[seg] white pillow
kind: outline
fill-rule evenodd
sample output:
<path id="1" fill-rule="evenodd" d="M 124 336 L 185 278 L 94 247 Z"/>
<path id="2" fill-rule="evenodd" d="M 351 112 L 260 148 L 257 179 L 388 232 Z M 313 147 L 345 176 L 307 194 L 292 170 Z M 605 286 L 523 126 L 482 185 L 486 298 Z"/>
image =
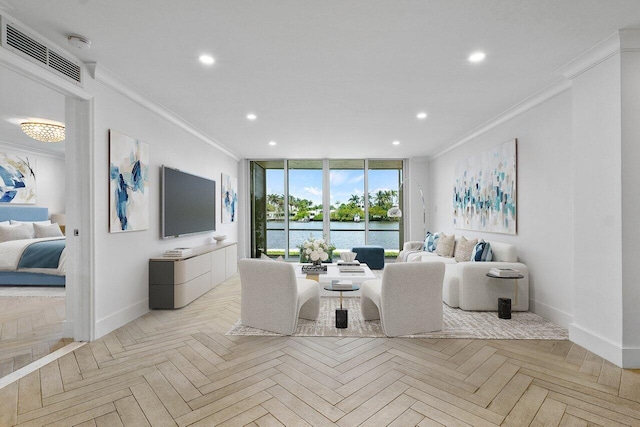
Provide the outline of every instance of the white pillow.
<path id="1" fill-rule="evenodd" d="M 0 225 L 0 242 L 4 242 L 8 241 L 17 240 L 28 239 L 32 238 L 31 234 L 33 230 L 33 227 L 29 228 L 26 224 L 16 224 L 14 225 Z"/>
<path id="2" fill-rule="evenodd" d="M 34 222 L 33 226 L 35 233 L 35 238 L 59 237 L 62 237 L 63 235 L 59 226 L 57 223 L 46 225 L 42 225 Z"/>
<path id="3" fill-rule="evenodd" d="M 52 224 L 50 220 L 42 221 L 23 221 L 11 220 L 11 225 L 19 224 L 23 224 L 27 226 L 30 231 L 30 238 L 35 238 L 35 232 L 33 228 L 33 224 L 48 225 Z"/>

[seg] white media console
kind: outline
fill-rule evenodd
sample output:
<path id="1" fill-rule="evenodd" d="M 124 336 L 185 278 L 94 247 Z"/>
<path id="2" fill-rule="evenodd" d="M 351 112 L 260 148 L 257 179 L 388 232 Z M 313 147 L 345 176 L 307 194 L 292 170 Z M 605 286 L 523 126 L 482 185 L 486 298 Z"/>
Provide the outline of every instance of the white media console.
<path id="1" fill-rule="evenodd" d="M 223 281 L 237 272 L 237 243 L 218 243 L 192 248 L 192 253 L 185 257 L 161 257 L 149 259 L 149 309 L 169 309 L 183 307 L 210 290 Z"/>

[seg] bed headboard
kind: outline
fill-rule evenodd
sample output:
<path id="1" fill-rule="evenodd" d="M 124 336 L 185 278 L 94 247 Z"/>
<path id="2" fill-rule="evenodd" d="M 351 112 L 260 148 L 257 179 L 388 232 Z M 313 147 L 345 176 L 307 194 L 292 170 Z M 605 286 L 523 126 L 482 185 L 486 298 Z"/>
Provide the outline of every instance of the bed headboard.
<path id="1" fill-rule="evenodd" d="M 49 219 L 48 208 L 44 207 L 16 206 L 0 206 L 0 221 L 16 220 L 27 221 L 41 221 Z"/>

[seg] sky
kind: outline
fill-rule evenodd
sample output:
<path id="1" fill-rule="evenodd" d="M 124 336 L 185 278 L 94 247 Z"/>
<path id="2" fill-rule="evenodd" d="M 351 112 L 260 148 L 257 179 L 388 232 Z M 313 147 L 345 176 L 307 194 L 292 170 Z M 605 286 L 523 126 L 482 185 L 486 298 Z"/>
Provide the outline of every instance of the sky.
<path id="1" fill-rule="evenodd" d="M 362 195 L 364 191 L 364 170 L 342 170 L 332 169 L 330 173 L 330 198 L 332 204 L 348 202 L 352 194 Z M 314 205 L 322 204 L 322 170 L 306 170 L 292 169 L 289 178 L 290 195 L 298 198 L 311 200 Z M 398 190 L 398 170 L 381 170 L 375 169 L 369 171 L 369 192 L 373 197 L 379 190 Z M 284 194 L 284 171 L 280 169 L 267 169 L 267 194 Z"/>

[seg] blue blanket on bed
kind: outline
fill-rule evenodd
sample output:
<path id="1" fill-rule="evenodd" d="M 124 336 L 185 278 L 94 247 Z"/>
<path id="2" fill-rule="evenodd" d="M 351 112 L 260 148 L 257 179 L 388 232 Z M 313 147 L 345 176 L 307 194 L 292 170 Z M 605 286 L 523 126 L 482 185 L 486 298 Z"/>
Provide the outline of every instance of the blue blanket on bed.
<path id="1" fill-rule="evenodd" d="M 58 240 L 53 240 L 37 242 L 31 244 L 25 249 L 18 264 L 18 268 L 46 268 L 57 269 L 59 264 L 60 257 L 62 252 L 65 247 L 65 239 Z"/>

